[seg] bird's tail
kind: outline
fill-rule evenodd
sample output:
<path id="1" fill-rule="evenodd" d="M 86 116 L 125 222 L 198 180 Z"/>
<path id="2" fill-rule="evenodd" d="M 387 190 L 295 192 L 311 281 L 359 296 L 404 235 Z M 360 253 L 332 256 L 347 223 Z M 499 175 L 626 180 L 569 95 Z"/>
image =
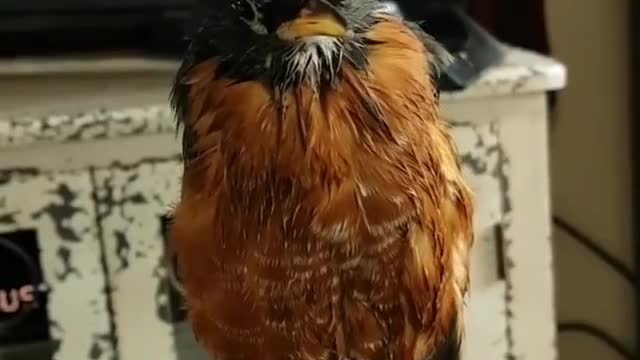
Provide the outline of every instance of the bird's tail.
<path id="1" fill-rule="evenodd" d="M 463 326 L 462 321 L 461 322 L 458 316 L 453 321 L 448 334 L 438 346 L 434 354 L 427 360 L 460 360 L 460 356 L 461 344 L 463 336 L 460 327 Z"/>

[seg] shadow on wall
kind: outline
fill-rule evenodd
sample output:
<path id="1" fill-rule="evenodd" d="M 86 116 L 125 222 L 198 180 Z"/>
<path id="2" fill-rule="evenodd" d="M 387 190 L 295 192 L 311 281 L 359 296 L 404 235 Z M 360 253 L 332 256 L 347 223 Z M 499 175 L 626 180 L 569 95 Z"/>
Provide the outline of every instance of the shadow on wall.
<path id="1" fill-rule="evenodd" d="M 568 88 L 550 97 L 554 111 L 551 127 L 551 148 L 554 225 L 554 239 L 557 309 L 560 334 L 558 340 L 560 360 L 633 358 L 635 325 L 633 289 L 635 278 L 630 269 L 633 251 L 631 221 L 631 177 L 628 136 L 630 120 L 629 105 L 628 3 L 636 0 L 581 1 L 578 8 L 574 0 L 531 0 L 514 2 L 509 0 L 468 0 L 469 13 L 480 23 L 505 42 L 552 55 L 567 65 L 569 73 Z"/>
<path id="2" fill-rule="evenodd" d="M 553 0 L 546 3 L 547 22 L 553 56 L 565 63 L 569 71 L 568 87 L 560 93 L 551 130 L 551 146 L 553 205 L 554 213 L 594 239 L 597 246 L 603 249 L 621 264 L 617 268 L 631 268 L 633 255 L 631 212 L 631 179 L 629 137 L 630 114 L 629 109 L 628 0 L 599 1 L 593 0 L 580 1 L 579 11 L 574 0 Z M 576 241 L 576 234 L 556 227 L 554 234 L 557 306 L 558 321 L 587 323 L 595 326 L 630 352 L 635 350 L 635 304 L 633 285 L 593 252 Z M 562 332 L 559 337 L 560 359 L 573 360 L 622 359 L 612 346 L 584 333 Z"/>

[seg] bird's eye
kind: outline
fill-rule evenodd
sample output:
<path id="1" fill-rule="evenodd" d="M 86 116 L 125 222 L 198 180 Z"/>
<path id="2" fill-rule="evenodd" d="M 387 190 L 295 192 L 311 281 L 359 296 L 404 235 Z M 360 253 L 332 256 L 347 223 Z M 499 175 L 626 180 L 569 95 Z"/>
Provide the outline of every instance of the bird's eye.
<path id="1" fill-rule="evenodd" d="M 254 4 L 249 0 L 231 0 L 231 6 L 237 13 L 240 17 L 246 20 L 253 20 L 256 14 L 255 15 L 256 10 Z"/>

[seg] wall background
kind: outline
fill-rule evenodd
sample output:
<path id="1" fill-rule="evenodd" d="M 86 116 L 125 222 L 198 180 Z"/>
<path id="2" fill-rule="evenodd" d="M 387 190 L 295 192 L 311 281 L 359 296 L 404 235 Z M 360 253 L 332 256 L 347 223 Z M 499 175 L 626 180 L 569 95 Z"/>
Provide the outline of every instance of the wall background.
<path id="1" fill-rule="evenodd" d="M 569 76 L 568 87 L 560 93 L 551 129 L 551 142 L 553 202 L 554 212 L 576 226 L 595 240 L 612 254 L 631 266 L 633 258 L 631 204 L 630 119 L 629 107 L 630 91 L 627 0 L 546 0 L 547 24 L 553 56 L 567 64 Z M 628 347 L 635 348 L 635 301 L 632 288 L 585 249 L 557 229 L 554 233 L 557 309 L 558 321 L 582 320 L 599 326 L 619 339 Z M 559 336 L 560 360 L 618 359 L 616 355 L 600 342 L 580 334 L 564 334 Z"/>

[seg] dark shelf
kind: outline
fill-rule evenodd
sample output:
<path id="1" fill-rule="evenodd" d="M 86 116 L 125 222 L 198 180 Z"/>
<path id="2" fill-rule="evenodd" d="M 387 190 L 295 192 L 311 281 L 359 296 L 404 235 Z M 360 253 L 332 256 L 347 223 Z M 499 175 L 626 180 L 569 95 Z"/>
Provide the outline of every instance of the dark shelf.
<path id="1" fill-rule="evenodd" d="M 198 0 L 113 0 L 109 1 L 87 0 L 62 0 L 53 2 L 46 0 L 5 0 L 0 3 L 0 57 L 11 58 L 23 56 L 34 57 L 96 53 L 123 53 L 174 58 L 179 58 L 185 45 L 183 40 L 192 10 Z M 419 23 L 423 28 L 445 46 L 454 56 L 456 60 L 440 79 L 441 90 L 452 91 L 465 88 L 486 68 L 497 63 L 501 58 L 498 43 L 488 32 L 484 31 L 462 11 L 467 0 L 395 0 L 406 17 Z"/>
<path id="2" fill-rule="evenodd" d="M 0 346 L 0 360 L 51 360 L 55 352 L 59 346 L 59 341 L 45 341 L 34 343 L 16 345 L 6 346 Z"/>

